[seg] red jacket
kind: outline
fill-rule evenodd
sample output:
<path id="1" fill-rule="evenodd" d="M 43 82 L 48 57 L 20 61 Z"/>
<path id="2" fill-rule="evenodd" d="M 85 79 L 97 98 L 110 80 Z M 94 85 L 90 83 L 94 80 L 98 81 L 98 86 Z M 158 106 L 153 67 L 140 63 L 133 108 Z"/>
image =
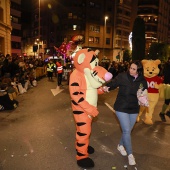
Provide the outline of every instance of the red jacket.
<path id="1" fill-rule="evenodd" d="M 56 62 L 57 69 L 57 73 L 63 73 L 63 67 L 61 63 L 62 62 Z"/>

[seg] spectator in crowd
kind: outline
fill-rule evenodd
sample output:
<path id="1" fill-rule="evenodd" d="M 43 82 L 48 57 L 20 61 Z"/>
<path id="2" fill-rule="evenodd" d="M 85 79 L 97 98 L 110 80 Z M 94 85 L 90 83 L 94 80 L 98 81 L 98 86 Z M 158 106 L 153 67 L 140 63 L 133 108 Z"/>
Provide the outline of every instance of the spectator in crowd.
<path id="1" fill-rule="evenodd" d="M 113 76 L 112 79 L 115 77 L 116 70 L 115 70 L 113 62 L 111 63 L 110 64 L 108 68 L 108 73 L 109 71 L 112 75 Z"/>
<path id="2" fill-rule="evenodd" d="M 14 99 L 11 99 L 7 91 L 8 85 L 6 84 L 1 84 L 0 89 L 0 108 L 1 112 L 3 110 L 12 110 L 18 107 L 18 101 Z"/>
<path id="3" fill-rule="evenodd" d="M 5 77 L 2 79 L 2 85 L 6 87 L 6 89 L 5 89 L 7 93 L 8 93 L 10 98 L 12 99 L 10 100 L 16 99 L 17 95 L 18 95 L 17 91 L 13 86 L 11 83 L 12 83 L 12 82 L 11 78 Z"/>
<path id="4" fill-rule="evenodd" d="M 16 65 L 12 58 L 9 54 L 7 54 L 5 59 L 3 63 L 2 69 L 1 70 L 2 76 L 9 77 L 9 78 L 13 78 L 17 72 L 18 70 L 19 69 L 17 63 Z"/>

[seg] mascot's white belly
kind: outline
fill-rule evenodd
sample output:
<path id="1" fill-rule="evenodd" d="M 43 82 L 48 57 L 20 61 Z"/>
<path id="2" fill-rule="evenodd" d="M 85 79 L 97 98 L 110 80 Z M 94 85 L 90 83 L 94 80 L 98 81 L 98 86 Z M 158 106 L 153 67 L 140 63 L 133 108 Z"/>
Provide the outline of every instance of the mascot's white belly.
<path id="1" fill-rule="evenodd" d="M 86 96 L 85 100 L 90 104 L 96 107 L 97 107 L 98 94 L 97 89 L 98 88 L 93 88 L 88 80 L 86 76 L 85 75 L 86 85 L 87 85 L 86 92 Z"/>

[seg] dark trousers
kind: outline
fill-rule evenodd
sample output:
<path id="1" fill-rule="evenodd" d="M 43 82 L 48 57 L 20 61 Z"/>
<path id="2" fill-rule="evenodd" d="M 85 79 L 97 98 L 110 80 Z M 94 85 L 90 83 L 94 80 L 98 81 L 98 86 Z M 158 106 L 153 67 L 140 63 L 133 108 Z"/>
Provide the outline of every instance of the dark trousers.
<path id="1" fill-rule="evenodd" d="M 53 75 L 53 72 L 47 72 L 48 79 L 52 79 Z"/>
<path id="2" fill-rule="evenodd" d="M 167 105 L 169 105 L 170 103 L 170 99 L 165 99 L 164 103 Z"/>
<path id="3" fill-rule="evenodd" d="M 58 86 L 60 86 L 62 81 L 62 73 L 58 73 L 57 77 L 58 81 Z"/>

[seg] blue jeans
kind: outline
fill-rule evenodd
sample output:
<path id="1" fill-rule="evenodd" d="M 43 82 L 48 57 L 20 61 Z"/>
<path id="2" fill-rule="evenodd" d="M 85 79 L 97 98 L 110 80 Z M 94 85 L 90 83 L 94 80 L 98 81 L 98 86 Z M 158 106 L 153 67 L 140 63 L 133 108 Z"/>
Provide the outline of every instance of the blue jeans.
<path id="1" fill-rule="evenodd" d="M 128 155 L 131 154 L 132 154 L 132 150 L 131 137 L 131 132 L 135 124 L 138 114 L 139 113 L 131 114 L 130 114 L 122 112 L 116 111 L 116 114 L 119 120 L 122 131 L 122 136 L 119 144 L 124 146 L 126 150 Z"/>

